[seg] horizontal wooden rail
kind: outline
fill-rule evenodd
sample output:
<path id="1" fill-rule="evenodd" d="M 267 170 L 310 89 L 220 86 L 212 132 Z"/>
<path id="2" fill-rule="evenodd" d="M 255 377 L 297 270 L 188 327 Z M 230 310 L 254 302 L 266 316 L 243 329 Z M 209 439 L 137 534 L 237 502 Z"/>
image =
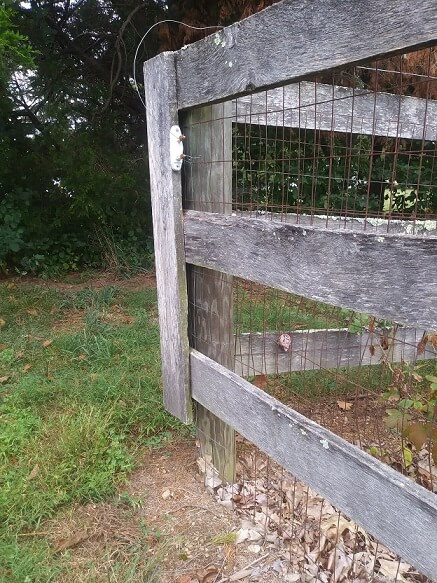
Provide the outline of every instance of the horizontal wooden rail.
<path id="1" fill-rule="evenodd" d="M 253 211 L 237 211 L 237 216 L 256 217 L 293 224 L 297 224 L 303 227 L 310 226 L 337 230 L 342 231 L 351 231 L 371 233 L 376 233 L 381 235 L 390 234 L 398 234 L 428 236 L 437 236 L 437 219 L 422 220 L 414 219 L 407 220 L 370 217 L 365 218 L 349 216 L 330 215 L 295 213 L 276 213 L 266 212 L 262 210 L 257 210 Z"/>
<path id="2" fill-rule="evenodd" d="M 352 2 L 348 0 L 318 0 L 316 9 L 313 2 L 303 2 L 299 0 L 284 0 L 246 19 L 185 47 L 176 53 L 176 62 L 178 89 L 178 108 L 182 109 L 236 97 L 253 91 L 281 85 L 287 82 L 300 80 L 307 76 L 387 55 L 399 53 L 433 44 L 437 38 L 437 3 L 433 0 L 415 0 L 413 11 L 410 0 L 392 0 L 383 4 L 378 0 L 367 0 L 363 2 Z"/>
<path id="3" fill-rule="evenodd" d="M 437 330 L 437 237 L 422 238 L 403 235 L 381 235 L 343 231 L 332 231 L 315 227 L 304 227 L 262 219 L 187 211 L 184 219 L 185 249 L 186 261 L 191 264 L 206 267 L 329 304 L 348 308 L 411 326 Z"/>
<path id="4" fill-rule="evenodd" d="M 383 543 L 432 579 L 437 580 L 437 496 L 319 425 L 296 412 L 220 365 L 196 351 L 192 351 L 190 359 L 193 398 L 235 429 L 279 463 L 288 471 L 313 488 Z"/>
<path id="5" fill-rule="evenodd" d="M 238 123 L 321 130 L 422 140 L 437 140 L 437 101 L 428 101 L 424 99 L 386 93 L 380 93 L 362 89 L 354 89 L 307 82 L 303 82 L 240 98 L 233 102 L 234 120 Z"/>
<path id="6" fill-rule="evenodd" d="M 288 332 L 292 342 L 290 348 L 286 353 L 278 344 L 279 332 L 256 333 L 243 333 L 235 335 L 235 359 L 234 372 L 244 377 L 260 374 L 275 374 L 288 372 L 363 366 L 380 364 L 383 360 L 387 362 L 412 362 L 437 358 L 437 350 L 429 342 L 423 350 L 418 350 L 418 345 L 426 331 L 413 328 L 404 328 L 400 327 L 395 330 L 356 333 L 351 333 L 346 329 L 303 330 Z"/>

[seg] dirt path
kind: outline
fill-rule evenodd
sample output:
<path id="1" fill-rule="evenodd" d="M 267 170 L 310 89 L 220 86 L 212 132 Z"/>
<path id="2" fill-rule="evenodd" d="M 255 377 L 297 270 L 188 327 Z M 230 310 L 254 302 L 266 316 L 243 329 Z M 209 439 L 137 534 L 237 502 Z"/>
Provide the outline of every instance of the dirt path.
<path id="1" fill-rule="evenodd" d="M 161 449 L 144 453 L 139 467 L 113 501 L 74 506 L 49 523 L 49 538 L 55 550 L 68 545 L 69 571 L 61 580 L 66 583 L 76 583 L 94 581 L 146 581 L 164 583 L 218 583 L 233 574 L 239 577 L 235 581 L 248 582 L 250 577 L 244 575 L 245 566 L 257 564 L 272 565 L 278 553 L 268 553 L 263 548 L 248 541 L 235 545 L 235 536 L 242 523 L 234 512 L 217 503 L 207 490 L 197 469 L 195 440 L 184 440 Z M 142 557 L 138 571 L 138 579 L 125 579 L 126 575 L 116 576 L 132 564 L 132 549 Z M 158 578 L 139 578 L 146 565 L 153 564 L 156 559 Z M 263 576 L 250 581 L 280 581 L 277 575 L 265 565 Z"/>

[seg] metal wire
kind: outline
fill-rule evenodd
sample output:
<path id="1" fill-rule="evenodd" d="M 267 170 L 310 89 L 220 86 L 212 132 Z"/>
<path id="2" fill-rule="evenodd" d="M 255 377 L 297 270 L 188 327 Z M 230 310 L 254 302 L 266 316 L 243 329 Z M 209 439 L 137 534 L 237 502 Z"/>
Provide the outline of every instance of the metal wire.
<path id="1" fill-rule="evenodd" d="M 433 47 L 423 52 L 425 74 L 405 72 L 402 58 L 392 59 L 389 68 L 375 63 L 350 69 L 342 86 L 339 73 L 235 100 L 231 116 L 223 109 L 216 119 L 187 121 L 186 133 L 202 136 L 188 145 L 193 160 L 184 176 L 185 207 L 212 212 L 225 212 L 324 228 L 424 236 L 424 224 L 431 228 L 437 217 L 437 101 L 430 98 L 437 78 L 432 72 Z M 193 266 L 190 273 L 196 288 L 190 295 L 191 345 L 208 354 L 217 354 L 218 344 L 230 353 L 231 368 L 262 390 L 430 490 L 437 493 L 436 443 L 437 427 L 435 395 L 429 379 L 436 375 L 437 334 L 323 303 Z M 426 580 L 337 509 L 240 437 L 237 443 L 237 481 L 232 485 L 211 482 L 213 470 L 205 471 L 206 481 L 218 500 L 265 527 L 261 539 L 283 553 L 283 573 L 301 575 L 309 581 L 365 581 L 406 580 L 419 583 Z M 211 134 L 207 129 L 221 121 L 233 121 L 231 154 L 225 146 L 225 132 Z M 208 195 L 200 204 L 193 194 L 195 184 L 220 191 L 220 210 Z M 213 285 L 227 301 L 212 304 L 205 300 Z M 363 72 L 371 73 L 375 89 L 360 88 Z M 422 98 L 404 97 L 407 87 L 411 93 L 412 78 Z M 416 118 L 406 118 L 403 99 L 416 109 Z M 284 351 L 278 341 L 281 335 L 289 335 L 291 346 Z M 226 177 L 232 172 L 232 199 L 226 191 Z M 232 315 L 227 332 L 217 322 L 229 321 L 229 309 Z M 423 440 L 408 429 L 422 427 Z M 213 466 L 210 456 L 204 466 Z M 224 451 L 222 442 L 213 446 Z M 213 174 L 223 179 L 215 183 Z"/>

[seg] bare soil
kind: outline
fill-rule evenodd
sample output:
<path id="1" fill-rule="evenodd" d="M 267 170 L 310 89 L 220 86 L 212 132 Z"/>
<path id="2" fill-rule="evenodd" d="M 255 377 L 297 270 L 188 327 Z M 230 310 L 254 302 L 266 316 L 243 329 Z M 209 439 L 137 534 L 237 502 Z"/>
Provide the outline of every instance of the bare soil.
<path id="1" fill-rule="evenodd" d="M 135 275 L 128 278 L 118 277 L 111 272 L 91 273 L 89 277 L 79 273 L 72 273 L 60 280 L 55 279 L 45 280 L 38 278 L 29 276 L 17 277 L 7 277 L 6 281 L 11 283 L 36 287 L 44 287 L 52 289 L 57 289 L 61 291 L 77 291 L 86 287 L 94 289 L 99 289 L 111 286 L 115 286 L 128 291 L 139 291 L 147 287 L 156 287 L 156 278 L 154 273 L 148 272 Z"/>
<path id="2" fill-rule="evenodd" d="M 236 546 L 234 537 L 229 538 L 229 533 L 235 532 L 241 527 L 237 514 L 217 503 L 205 486 L 196 465 L 196 447 L 193 439 L 167 445 L 164 449 L 144 452 L 139 467 L 113 501 L 74 506 L 51 522 L 45 528 L 55 552 L 69 551 L 69 572 L 61 579 L 67 583 L 75 583 L 93 581 L 124 581 L 116 577 L 116 566 L 131 561 L 133 548 L 142 549 L 146 563 L 159 554 L 159 583 L 216 583 L 254 563 L 272 564 L 278 553 L 270 552 L 267 557 L 261 546 L 254 548 L 248 540 Z M 280 581 L 273 571 L 263 576 L 262 581 Z M 240 577 L 237 581 L 249 581 L 249 577 Z"/>

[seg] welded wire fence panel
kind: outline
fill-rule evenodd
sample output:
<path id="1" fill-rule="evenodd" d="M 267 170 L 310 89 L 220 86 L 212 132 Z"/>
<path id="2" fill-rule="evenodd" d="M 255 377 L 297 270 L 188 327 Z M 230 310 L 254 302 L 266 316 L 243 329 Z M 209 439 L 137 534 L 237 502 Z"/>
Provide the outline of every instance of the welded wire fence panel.
<path id="1" fill-rule="evenodd" d="M 300 581 L 315 582 L 344 581 L 385 583 L 389 581 L 406 581 L 423 582 L 428 581 L 417 570 L 386 547 L 307 485 L 294 477 L 244 439 L 238 437 L 237 444 L 238 457 L 237 470 L 237 480 L 231 484 L 224 484 L 218 479 L 213 467 L 200 461 L 201 470 L 205 476 L 205 482 L 218 503 L 236 512 L 241 520 L 239 529 L 236 533 L 236 543 L 251 544 L 250 548 L 264 557 L 262 563 L 251 567 L 241 574 L 254 581 Z"/>
<path id="2" fill-rule="evenodd" d="M 224 213 L 337 232 L 375 235 L 375 246 L 386 234 L 432 241 L 437 237 L 437 49 L 432 48 L 328 74 L 234 100 L 232 112 L 196 121 L 196 135 L 206 139 L 188 143 L 185 171 L 185 208 L 214 213 Z M 433 493 L 437 493 L 437 330 L 418 324 L 420 313 L 386 319 L 357 305 L 353 310 L 337 302 L 319 301 L 317 280 L 306 298 L 242 277 L 236 268 L 231 278 L 209 268 L 200 252 L 191 256 L 201 258 L 192 269 L 198 289 L 219 289 L 226 302 L 211 301 L 200 293 L 189 296 L 191 345 L 207 355 L 220 353 L 220 345 L 233 346 L 232 370 L 269 395 Z M 402 560 L 311 488 L 281 468 L 242 437 L 237 437 L 237 474 L 234 482 L 225 484 L 214 471 L 214 447 L 226 457 L 227 445 L 217 440 L 200 457 L 206 481 L 219 502 L 236 510 L 245 521 L 238 536 L 272 548 L 269 572 L 282 581 L 332 582 L 351 581 L 427 581 L 408 563 Z M 208 191 L 201 208 L 194 205 L 193 174 Z M 430 270 L 426 299 L 435 305 L 435 271 Z M 389 255 L 383 257 L 386 270 L 396 275 L 399 260 Z M 220 131 L 220 120 L 225 128 L 232 124 L 232 153 L 224 147 L 226 130 Z M 236 244 L 229 236 L 225 241 L 231 255 Z M 344 278 L 332 284 L 346 289 L 349 283 Z M 321 255 L 321 262 L 335 251 L 327 247 Z M 392 290 L 380 291 L 379 306 Z M 372 274 L 367 274 L 368 289 L 372 291 Z M 231 179 L 232 202 L 226 191 Z M 211 175 L 221 176 L 221 181 L 208 180 Z M 226 330 L 215 322 L 227 322 Z M 190 123 L 183 130 L 190 136 Z M 226 233 L 226 221 L 219 226 Z M 188 249 L 192 240 L 186 236 Z"/>
<path id="3" fill-rule="evenodd" d="M 358 225 L 354 218 L 379 218 L 391 221 L 381 226 L 380 231 L 396 233 L 401 219 L 411 219 L 410 232 L 422 232 L 424 226 L 418 221 L 435 219 L 437 202 L 435 159 L 437 134 L 437 81 L 436 48 L 432 48 L 396 57 L 383 62 L 353 68 L 322 77 L 237 99 L 234 103 L 236 125 L 234 131 L 235 166 L 235 210 L 286 213 L 286 220 L 293 220 L 291 213 L 298 215 L 324 215 L 325 225 L 334 227 Z M 374 223 L 362 222 L 362 229 L 366 229 Z M 313 224 L 324 225 L 320 220 Z M 392 226 L 391 219 L 397 219 Z"/>

